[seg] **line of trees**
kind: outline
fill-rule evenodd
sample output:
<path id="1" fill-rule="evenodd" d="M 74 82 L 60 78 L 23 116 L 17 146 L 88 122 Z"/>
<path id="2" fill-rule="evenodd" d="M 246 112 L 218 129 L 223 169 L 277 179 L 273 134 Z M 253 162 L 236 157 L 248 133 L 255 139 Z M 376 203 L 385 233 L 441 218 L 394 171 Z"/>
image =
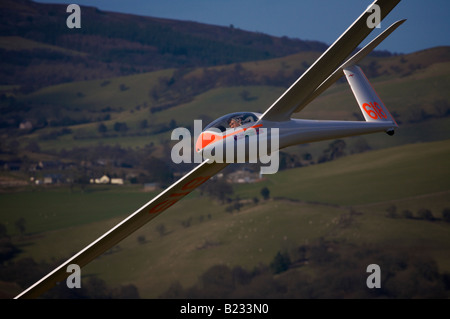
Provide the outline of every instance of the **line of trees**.
<path id="1" fill-rule="evenodd" d="M 399 211 L 396 205 L 390 205 L 386 210 L 386 217 L 391 218 L 399 218 L 414 219 L 432 221 L 436 221 L 441 220 L 450 223 L 450 208 L 444 208 L 441 212 L 441 217 L 435 216 L 431 210 L 426 208 L 422 208 L 418 209 L 416 213 L 413 213 L 410 209 L 406 209 Z"/>
<path id="2" fill-rule="evenodd" d="M 161 294 L 159 298 L 224 298 L 246 299 L 251 298 L 267 298 L 276 299 L 281 298 L 324 299 L 359 298 L 448 298 L 450 294 L 450 273 L 440 273 L 436 261 L 426 256 L 407 251 L 395 251 L 391 248 L 383 247 L 360 247 L 349 244 L 332 242 L 321 239 L 309 245 L 301 245 L 291 252 L 279 251 L 268 265 L 262 264 L 250 270 L 246 269 L 241 266 L 213 265 L 202 274 L 194 285 L 185 288 L 178 282 L 174 282 L 165 292 Z M 366 271 L 366 267 L 375 262 L 381 267 L 381 289 L 369 289 L 366 285 L 366 280 L 369 275 Z"/>

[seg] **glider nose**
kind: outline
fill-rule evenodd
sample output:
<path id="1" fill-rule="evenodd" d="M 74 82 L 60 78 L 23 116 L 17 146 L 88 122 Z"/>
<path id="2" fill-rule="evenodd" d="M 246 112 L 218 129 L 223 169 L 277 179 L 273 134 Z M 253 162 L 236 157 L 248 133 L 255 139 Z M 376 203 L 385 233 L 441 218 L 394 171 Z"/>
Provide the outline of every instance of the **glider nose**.
<path id="1" fill-rule="evenodd" d="M 217 140 L 218 140 L 218 135 L 211 132 L 202 132 L 199 136 L 196 143 L 196 147 L 195 148 L 197 152 L 201 152 L 205 147 Z"/>

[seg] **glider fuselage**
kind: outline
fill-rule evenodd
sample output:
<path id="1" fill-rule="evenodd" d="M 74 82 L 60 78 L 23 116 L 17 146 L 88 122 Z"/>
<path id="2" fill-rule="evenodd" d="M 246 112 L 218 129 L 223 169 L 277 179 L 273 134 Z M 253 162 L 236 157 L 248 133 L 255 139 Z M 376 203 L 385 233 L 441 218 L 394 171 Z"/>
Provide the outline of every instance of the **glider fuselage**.
<path id="1" fill-rule="evenodd" d="M 285 122 L 279 122 L 263 121 L 263 127 L 272 128 L 279 127 L 280 149 L 293 145 L 301 144 L 325 140 L 340 138 L 379 132 L 391 132 L 397 126 L 392 122 L 377 122 L 355 121 L 312 120 L 296 119 L 292 119 Z"/>
<path id="2" fill-rule="evenodd" d="M 289 146 L 319 141 L 353 136 L 381 132 L 386 132 L 391 135 L 397 126 L 394 122 L 390 121 L 375 122 L 359 121 L 308 120 L 302 119 L 291 119 L 287 121 L 278 121 L 259 120 L 234 128 L 228 128 L 222 132 L 213 127 L 207 128 L 199 135 L 196 145 L 196 151 L 202 153 L 205 158 L 209 158 L 226 161 L 232 159 L 236 161 L 239 148 L 245 149 L 245 161 L 257 157 L 262 153 L 255 150 L 263 147 L 271 153 Z M 259 119 L 262 114 L 255 113 L 251 113 Z M 235 113 L 229 115 L 230 117 L 235 116 Z M 217 156 L 219 152 L 222 156 Z"/>

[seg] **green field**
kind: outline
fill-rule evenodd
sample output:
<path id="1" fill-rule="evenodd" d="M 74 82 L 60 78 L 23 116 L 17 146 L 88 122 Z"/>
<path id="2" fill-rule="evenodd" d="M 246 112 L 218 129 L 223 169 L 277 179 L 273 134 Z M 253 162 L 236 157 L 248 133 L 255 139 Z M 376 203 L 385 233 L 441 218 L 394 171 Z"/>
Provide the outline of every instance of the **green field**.
<path id="1" fill-rule="evenodd" d="M 174 70 L 161 71 L 101 80 L 76 82 L 48 87 L 27 95 L 17 96 L 18 102 L 47 103 L 56 104 L 41 110 L 47 114 L 58 114 L 58 117 L 90 117 L 101 118 L 107 115 L 111 117 L 103 122 L 114 137 L 106 138 L 98 132 L 98 121 L 70 126 L 72 133 L 49 140 L 38 139 L 40 135 L 52 132 L 55 128 L 47 127 L 19 138 L 20 143 L 25 145 L 34 139 L 43 151 L 82 146 L 94 146 L 100 143 L 135 148 L 145 146 L 152 142 L 157 146 L 170 139 L 170 131 L 157 134 L 150 134 L 149 130 L 138 127 L 142 120 L 147 120 L 150 126 L 168 123 L 174 119 L 180 127 L 193 127 L 193 119 L 205 118 L 203 125 L 224 114 L 241 110 L 263 112 L 283 93 L 286 87 L 260 85 L 221 87 L 212 89 L 197 95 L 189 102 L 183 103 L 159 112 L 151 113 L 150 109 L 153 103 L 150 97 L 150 91 L 161 79 L 170 77 Z M 401 129 L 395 139 L 380 142 L 379 138 L 364 137 L 372 148 L 381 148 L 411 143 L 437 140 L 449 138 L 449 117 L 444 114 L 450 100 L 450 94 L 447 89 L 450 84 L 450 62 L 435 64 L 402 77 L 377 77 L 371 81 L 390 111 L 397 116 Z M 355 114 L 361 114 L 349 87 L 345 82 L 333 86 L 294 117 L 303 118 L 341 120 L 355 120 Z M 243 65 L 261 76 L 270 71 L 276 65 L 293 63 L 291 57 L 258 62 L 256 66 L 251 63 Z M 125 134 L 114 134 L 113 127 L 116 122 L 125 122 L 130 130 Z M 245 90 L 252 99 L 244 100 L 241 95 Z M 439 110 L 438 103 L 444 103 L 444 109 Z M 312 153 L 317 146 L 313 145 L 308 151 Z M 430 117 L 426 121 L 422 118 L 425 114 Z M 125 90 L 120 89 L 121 85 L 126 86 Z M 63 107 L 56 106 L 59 102 Z"/>
<path id="2" fill-rule="evenodd" d="M 399 263 L 411 265 L 397 285 L 402 285 L 413 277 L 418 266 L 430 260 L 440 274 L 449 273 L 450 224 L 443 219 L 443 210 L 450 207 L 450 167 L 450 118 L 448 114 L 449 62 L 433 63 L 426 52 L 406 56 L 410 64 L 400 65 L 398 56 L 380 60 L 370 58 L 367 63 L 378 62 L 380 75 L 371 81 L 390 111 L 396 114 L 400 126 L 395 135 L 375 134 L 345 139 L 347 156 L 328 162 L 278 172 L 257 183 L 234 185 L 234 197 L 239 198 L 244 205 L 239 212 L 227 213 L 227 206 L 195 191 L 182 201 L 84 268 L 83 277 L 86 282 L 94 274 L 113 287 L 130 284 L 137 287 L 142 298 L 157 298 L 177 282 L 186 289 L 200 283 L 206 272 L 216 265 L 240 266 L 250 272 L 259 267 L 268 267 L 279 252 L 289 253 L 292 258 L 297 259 L 299 247 L 307 247 L 310 254 L 318 247 L 338 252 L 341 258 L 348 257 L 351 268 L 333 263 L 318 264 L 311 256 L 311 264 L 299 264 L 278 276 L 270 276 L 271 280 L 293 282 L 292 278 L 304 278 L 316 290 L 321 291 L 321 271 L 333 277 L 331 269 L 354 269 L 364 268 L 370 254 L 376 257 L 415 255 Z M 153 135 L 152 128 L 176 120 L 177 126 L 192 127 L 194 119 L 205 119 L 203 125 L 221 115 L 242 110 L 262 112 L 287 88 L 279 85 L 221 85 L 194 95 L 188 100 L 157 112 L 151 112 L 152 102 L 151 88 L 166 82 L 177 70 L 170 69 L 160 71 L 113 78 L 106 80 L 83 81 L 51 86 L 29 94 L 15 96 L 18 102 L 32 103 L 34 114 L 44 113 L 50 118 L 91 118 L 86 123 L 70 125 L 70 132 L 47 140 L 41 137 L 61 128 L 49 126 L 15 137 L 21 146 L 37 140 L 42 153 L 87 146 L 94 147 L 100 143 L 138 149 L 153 142 L 156 147 L 151 155 L 159 154 L 170 138 L 171 130 Z M 85 189 L 64 187 L 44 188 L 30 186 L 15 192 L 5 189 L 0 194 L 2 221 L 20 251 L 14 258 L 15 263 L 31 256 L 35 261 L 50 263 L 68 258 L 110 229 L 157 194 L 144 192 L 141 186 L 91 186 Z M 360 112 L 347 83 L 337 83 L 295 117 L 318 119 L 353 120 Z M 315 59 L 315 52 L 265 61 L 243 63 L 242 67 L 259 81 L 278 72 L 296 72 Z M 310 153 L 316 163 L 331 141 L 289 147 L 285 151 L 298 156 Z M 202 68 L 185 71 L 183 82 L 204 74 Z M 129 128 L 125 133 L 115 133 L 112 128 L 116 122 L 125 122 Z M 263 201 L 260 192 L 263 187 L 269 187 L 271 200 Z M 21 233 L 15 224 L 20 217 L 25 219 L 25 233 Z M 100 122 L 106 125 L 109 138 L 101 135 L 97 129 Z M 425 220 L 419 213 L 428 208 L 434 219 Z M 4 177 L 21 179 L 25 174 L 9 172 Z M 368 145 L 369 151 L 359 154 L 358 143 Z M 235 69 L 235 65 L 215 67 L 215 71 Z M 420 62 L 422 66 L 410 72 L 411 64 Z M 401 75 L 389 73 L 393 67 L 399 67 Z M 52 155 L 27 153 L 32 158 L 41 155 L 53 159 Z M 440 55 L 445 49 L 434 49 L 430 54 Z M 394 206 L 395 218 L 386 216 Z M 144 119 L 148 121 L 148 127 L 142 128 L 141 124 Z M 355 255 L 365 255 L 359 261 L 353 260 Z M 437 60 L 447 61 L 438 55 Z M 35 45 L 25 41 L 23 45 Z M 405 211 L 411 212 L 406 219 Z"/>
<path id="3" fill-rule="evenodd" d="M 450 46 L 442 46 L 407 54 L 375 52 L 358 63 L 399 125 L 393 137 L 380 133 L 292 146 L 282 150 L 287 169 L 248 184 L 233 184 L 222 202 L 216 198 L 229 184 L 211 181 L 196 190 L 82 269 L 83 290 L 69 290 L 61 284 L 44 298 L 127 298 L 137 290 L 142 298 L 275 298 L 392 298 L 409 299 L 450 298 Z M 87 8 L 83 12 L 90 22 L 82 30 L 54 29 L 51 23 L 58 23 L 56 7 L 8 0 L 3 6 L 13 14 L 2 21 L 5 31 L 0 38 L 0 49 L 4 54 L 0 97 L 0 298 L 11 298 L 108 231 L 163 191 L 144 192 L 143 184 L 150 181 L 169 186 L 173 176 L 182 176 L 189 167 L 170 163 L 171 135 L 175 127 L 187 127 L 194 135 L 194 120 L 202 119 L 204 126 L 222 115 L 240 111 L 265 112 L 321 56 L 327 46 L 317 42 L 275 37 L 234 28 L 209 26 L 196 23 L 139 17 Z M 345 77 L 340 79 L 292 118 L 324 120 L 364 120 Z M 366 266 L 372 263 L 381 265 L 383 289 L 368 291 Z M 89 185 L 89 180 L 103 175 L 122 178 L 125 185 Z M 263 197 L 263 188 L 270 190 L 269 198 Z M 230 166 L 223 171 L 225 176 L 232 171 Z M 338 143 L 341 152 L 331 150 Z"/>
<path id="4" fill-rule="evenodd" d="M 143 298 L 155 298 L 167 290 L 171 283 L 178 281 L 185 287 L 193 285 L 201 274 L 214 265 L 241 266 L 248 270 L 260 264 L 269 264 L 279 250 L 292 252 L 300 245 L 307 245 L 324 239 L 365 250 L 364 246 L 389 247 L 389 251 L 408 251 L 435 259 L 440 272 L 449 272 L 450 224 L 441 220 L 442 209 L 450 207 L 450 190 L 449 173 L 450 145 L 449 141 L 409 145 L 348 156 L 332 162 L 279 172 L 260 183 L 235 186 L 235 194 L 242 199 L 260 197 L 259 190 L 268 185 L 272 196 L 285 198 L 244 205 L 240 212 L 226 213 L 225 206 L 195 192 L 122 242 L 113 250 L 97 259 L 83 269 L 83 275 L 96 274 L 110 285 L 134 284 Z M 27 235 L 14 237 L 22 252 L 16 259 L 29 256 L 37 260 L 49 260 L 68 257 L 108 230 L 154 196 L 139 190 L 115 187 L 99 189 L 90 188 L 85 192 L 58 189 L 54 190 L 0 194 L 0 199 L 8 227 L 14 234 L 14 221 L 20 216 L 26 219 Z M 437 221 L 386 217 L 386 208 L 396 205 L 398 212 L 409 209 L 416 218 L 420 208 L 430 209 Z M 357 211 L 350 226 L 344 228 L 341 223 L 351 211 Z M 163 223 L 166 233 L 162 237 L 155 228 Z M 314 268 L 304 267 L 301 271 L 305 274 L 314 274 Z M 190 227 L 182 226 L 185 220 L 190 220 Z M 137 241 L 139 236 L 145 236 L 145 243 Z"/>
<path id="5" fill-rule="evenodd" d="M 266 181 L 260 184 L 245 185 L 237 187 L 238 191 L 244 195 L 254 194 L 261 185 L 268 186 L 274 196 L 286 197 L 300 200 L 343 205 L 352 205 L 365 204 L 445 191 L 449 189 L 450 183 L 449 179 L 450 171 L 448 164 L 450 160 L 450 144 L 447 140 L 438 142 L 408 145 L 355 155 L 339 159 L 324 165 L 316 165 L 284 171 L 268 177 Z"/>

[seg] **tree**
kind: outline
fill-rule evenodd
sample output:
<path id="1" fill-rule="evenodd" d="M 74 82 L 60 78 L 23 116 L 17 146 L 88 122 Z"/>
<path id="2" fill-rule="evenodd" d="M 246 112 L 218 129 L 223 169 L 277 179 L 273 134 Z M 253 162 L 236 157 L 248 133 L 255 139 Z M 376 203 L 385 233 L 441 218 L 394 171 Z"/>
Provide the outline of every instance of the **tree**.
<path id="1" fill-rule="evenodd" d="M 233 206 L 233 208 L 239 212 L 241 208 L 243 205 L 242 203 L 241 205 L 239 198 L 237 198 L 234 203 Z"/>
<path id="2" fill-rule="evenodd" d="M 145 129 L 149 127 L 148 122 L 148 121 L 149 120 L 145 119 L 141 121 L 139 125 L 139 126 L 141 129 Z"/>
<path id="3" fill-rule="evenodd" d="M 18 230 L 21 235 L 24 235 L 25 231 L 25 228 L 26 222 L 25 218 L 21 217 L 15 222 L 15 226 L 17 230 Z"/>
<path id="4" fill-rule="evenodd" d="M 445 208 L 442 212 L 443 220 L 446 222 L 450 222 L 450 208 Z"/>
<path id="5" fill-rule="evenodd" d="M 107 132 L 107 128 L 105 124 L 104 123 L 100 123 L 98 127 L 98 132 L 101 133 L 105 133 Z"/>
<path id="6" fill-rule="evenodd" d="M 158 224 L 156 227 L 156 231 L 158 232 L 161 237 L 165 235 L 166 233 L 166 226 L 163 224 Z"/>
<path id="7" fill-rule="evenodd" d="M 129 87 L 128 87 L 124 84 L 123 83 L 119 85 L 120 92 L 121 91 L 125 91 L 129 89 Z"/>
<path id="8" fill-rule="evenodd" d="M 183 288 L 179 281 L 174 281 L 170 286 L 163 294 L 159 296 L 159 298 L 166 299 L 178 299 L 185 298 L 185 295 L 186 293 Z"/>
<path id="9" fill-rule="evenodd" d="M 264 200 L 268 200 L 270 197 L 270 190 L 266 187 L 265 187 L 261 189 L 261 192 L 260 192 Z"/>
<path id="10" fill-rule="evenodd" d="M 304 153 L 302 156 L 303 160 L 307 161 L 311 161 L 312 159 L 312 155 L 309 153 Z"/>
<path id="11" fill-rule="evenodd" d="M 224 204 L 230 196 L 234 193 L 232 185 L 228 183 L 223 179 L 211 179 L 206 183 L 201 186 L 201 191 L 206 193 L 207 195 L 217 199 L 221 201 L 222 204 Z"/>
<path id="12" fill-rule="evenodd" d="M 191 226 L 192 222 L 192 217 L 190 217 L 187 219 L 182 221 L 181 224 L 184 228 L 187 228 Z"/>
<path id="13" fill-rule="evenodd" d="M 124 122 L 116 122 L 114 125 L 114 130 L 117 132 L 126 132 L 128 129 L 128 127 L 126 123 Z"/>
<path id="14" fill-rule="evenodd" d="M 12 244 L 10 236 L 8 236 L 6 227 L 4 224 L 0 223 L 0 265 L 4 262 L 11 259 L 15 256 L 15 254 L 19 252 L 18 248 Z"/>
<path id="15" fill-rule="evenodd" d="M 137 237 L 137 240 L 139 244 L 145 244 L 146 242 L 146 237 L 143 235 L 141 235 Z"/>
<path id="16" fill-rule="evenodd" d="M 225 210 L 226 212 L 231 214 L 233 211 L 234 210 L 234 206 L 233 205 L 229 205 L 227 206 L 226 206 Z"/>
<path id="17" fill-rule="evenodd" d="M 404 218 L 411 219 L 413 218 L 413 214 L 410 210 L 406 209 L 402 211 L 402 215 Z"/>
<path id="18" fill-rule="evenodd" d="M 288 270 L 290 265 L 291 265 L 291 261 L 289 255 L 286 253 L 282 254 L 281 252 L 278 252 L 271 264 L 270 266 L 274 273 L 278 274 L 287 270 Z"/>
<path id="19" fill-rule="evenodd" d="M 343 140 L 336 140 L 331 143 L 330 143 L 328 147 L 324 152 L 322 159 L 321 157 L 322 162 L 329 161 L 339 158 L 345 155 L 346 142 Z"/>
<path id="20" fill-rule="evenodd" d="M 166 162 L 158 158 L 152 156 L 152 157 L 145 159 L 142 165 L 144 169 L 148 171 L 148 176 L 152 182 L 157 182 L 164 185 L 172 182 L 173 178 L 173 173 L 172 171 Z"/>
<path id="21" fill-rule="evenodd" d="M 284 152 L 279 152 L 280 157 L 279 164 L 279 170 L 283 170 L 291 168 L 293 168 L 301 166 L 301 162 L 299 157 L 297 155 Z"/>
<path id="22" fill-rule="evenodd" d="M 228 266 L 224 265 L 214 265 L 201 275 L 199 279 L 200 279 L 203 294 L 209 296 L 209 298 L 226 298 L 234 290 L 235 286 L 233 278 L 233 274 L 231 270 Z"/>
<path id="23" fill-rule="evenodd" d="M 170 119 L 172 120 L 169 122 L 169 129 L 172 130 L 176 128 L 177 126 L 177 124 L 175 120 L 174 119 Z"/>
<path id="24" fill-rule="evenodd" d="M 443 99 L 438 99 L 440 100 L 436 100 L 433 102 L 433 106 L 438 117 L 444 117 L 449 115 L 450 113 L 450 104 L 447 100 Z"/>
<path id="25" fill-rule="evenodd" d="M 435 220 L 434 219 L 434 217 L 432 213 L 429 209 L 421 208 L 420 210 L 419 208 L 418 214 L 419 218 L 431 221 Z"/>

